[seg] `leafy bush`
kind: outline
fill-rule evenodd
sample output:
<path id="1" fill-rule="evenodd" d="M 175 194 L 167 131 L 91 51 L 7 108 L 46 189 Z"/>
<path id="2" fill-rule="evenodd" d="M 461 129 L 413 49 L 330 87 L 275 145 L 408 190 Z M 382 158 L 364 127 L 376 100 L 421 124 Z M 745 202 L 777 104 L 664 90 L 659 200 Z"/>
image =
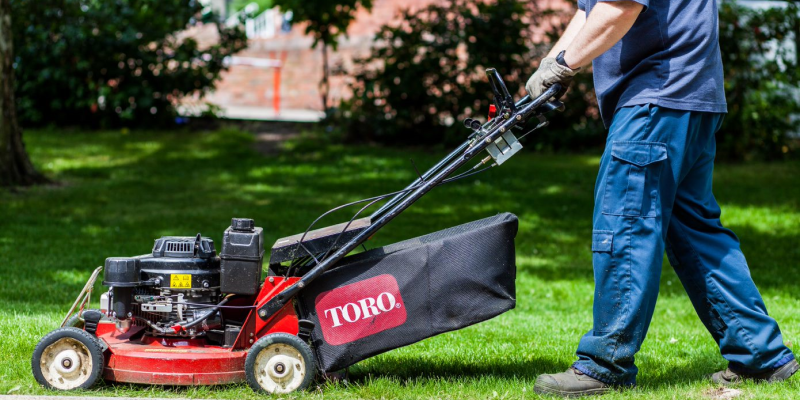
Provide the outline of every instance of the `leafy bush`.
<path id="1" fill-rule="evenodd" d="M 382 27 L 376 37 L 378 43 L 370 56 L 360 62 L 353 86 L 354 97 L 343 104 L 339 114 L 347 118 L 344 123 L 351 138 L 391 143 L 424 144 L 450 142 L 466 133 L 459 121 L 467 116 L 485 116 L 491 96 L 483 70 L 488 67 L 498 68 L 511 90 L 518 88 L 517 95 L 524 95 L 524 85 L 535 64 L 562 32 L 572 12 L 536 9 L 529 1 L 497 0 L 489 3 L 453 0 L 412 13 L 405 10 L 401 16 L 401 23 Z M 797 56 L 787 42 L 791 37 L 799 44 L 798 3 L 790 3 L 783 9 L 754 10 L 741 7 L 731 0 L 724 0 L 720 9 L 720 40 L 724 64 L 729 112 L 718 138 L 720 157 L 729 159 L 778 158 L 797 150 L 797 141 L 791 141 L 791 132 L 797 132 L 800 91 L 796 88 L 799 78 Z M 534 144 L 539 149 L 575 151 L 603 145 L 606 133 L 600 120 L 590 70 L 579 74 L 563 100 L 567 107 L 565 112 L 552 114 L 550 127 L 526 138 L 526 145 Z M 547 29 L 548 34 L 537 43 L 529 28 L 554 20 L 563 22 Z"/>
<path id="2" fill-rule="evenodd" d="M 529 19 L 538 15 L 532 11 L 534 1 L 499 0 L 491 4 L 466 0 L 452 0 L 422 9 L 416 12 L 403 11 L 398 24 L 383 26 L 376 35 L 377 45 L 369 57 L 360 61 L 353 88 L 354 97 L 342 106 L 349 133 L 355 138 L 391 143 L 431 144 L 465 137 L 466 131 L 460 120 L 472 116 L 486 116 L 491 98 L 491 91 L 484 72 L 487 67 L 495 67 L 509 84 L 511 90 L 518 88 L 531 71 L 530 62 L 537 49 L 531 46 L 532 36 L 529 26 L 536 22 Z"/>
<path id="3" fill-rule="evenodd" d="M 798 121 L 800 110 L 800 67 L 798 63 L 799 51 L 792 51 L 800 42 L 800 7 L 797 3 L 787 2 L 784 8 L 769 8 L 761 10 L 748 9 L 731 0 L 724 0 L 720 7 L 720 43 L 725 73 L 725 87 L 729 113 L 717 138 L 718 152 L 722 158 L 740 160 L 755 158 L 780 159 L 797 152 L 797 142 L 790 139 L 792 133 L 800 133 Z M 795 42 L 794 47 L 789 43 L 792 38 Z"/>
<path id="4" fill-rule="evenodd" d="M 196 40 L 182 33 L 185 29 L 201 24 L 197 19 L 203 7 L 195 0 L 12 0 L 14 38 L 17 57 L 16 61 L 18 112 L 21 123 L 28 126 L 44 124 L 105 126 L 122 124 L 155 124 L 174 120 L 174 100 L 180 97 L 202 94 L 213 86 L 224 66 L 223 58 L 246 47 L 246 38 L 241 29 L 217 25 L 218 43 L 201 50 Z"/>

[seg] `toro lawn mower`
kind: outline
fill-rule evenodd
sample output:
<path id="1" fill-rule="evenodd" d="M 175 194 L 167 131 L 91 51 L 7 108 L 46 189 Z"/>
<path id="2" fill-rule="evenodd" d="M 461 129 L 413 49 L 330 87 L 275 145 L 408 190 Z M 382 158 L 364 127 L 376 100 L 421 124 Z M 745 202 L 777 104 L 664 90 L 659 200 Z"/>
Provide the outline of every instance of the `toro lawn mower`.
<path id="1" fill-rule="evenodd" d="M 536 100 L 526 97 L 515 104 L 499 74 L 491 68 L 487 72 L 495 98 L 487 123 L 466 119 L 465 124 L 472 131 L 466 141 L 403 190 L 339 206 L 325 214 L 357 203 L 367 203 L 349 222 L 311 231 L 318 219 L 303 233 L 277 240 L 270 250 L 268 275 L 262 282 L 263 230 L 250 219 L 235 218 L 223 235 L 219 256 L 212 240 L 204 236 L 157 238 L 151 254 L 134 257 L 111 257 L 95 270 L 60 326 L 38 342 L 32 357 L 32 371 L 37 381 L 46 388 L 67 390 L 92 387 L 101 376 L 108 381 L 165 385 L 211 385 L 245 381 L 257 392 L 286 393 L 307 388 L 319 372 L 338 371 L 368 357 L 445 332 L 459 329 L 496 316 L 515 307 L 515 254 L 516 216 L 506 213 L 357 254 L 347 255 L 436 186 L 464 178 L 501 164 L 523 148 L 511 129 L 520 129 L 529 119 L 538 118 L 537 128 L 547 125 L 543 113 L 564 107 L 554 97 L 562 89 L 556 84 Z M 103 285 L 110 289 L 100 296 L 100 309 L 87 309 L 94 284 L 103 269 Z M 473 168 L 451 177 L 456 171 L 485 150 L 490 154 Z M 383 199 L 390 199 L 368 218 L 356 218 L 369 206 Z"/>

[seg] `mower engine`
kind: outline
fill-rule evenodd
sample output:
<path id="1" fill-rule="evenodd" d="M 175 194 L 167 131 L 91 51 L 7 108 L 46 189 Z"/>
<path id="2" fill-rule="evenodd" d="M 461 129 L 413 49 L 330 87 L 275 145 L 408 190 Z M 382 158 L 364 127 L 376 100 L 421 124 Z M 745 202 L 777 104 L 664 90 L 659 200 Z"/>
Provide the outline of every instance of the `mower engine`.
<path id="1" fill-rule="evenodd" d="M 101 296 L 101 310 L 105 311 L 107 316 L 115 320 L 120 331 L 127 331 L 133 325 L 145 326 L 146 331 L 153 336 L 184 336 L 191 337 L 206 336 L 213 341 L 224 342 L 224 338 L 239 333 L 240 324 L 225 324 L 218 309 L 228 301 L 230 294 L 255 295 L 259 289 L 263 248 L 263 228 L 256 228 L 252 219 L 233 219 L 231 226 L 224 232 L 222 251 L 218 257 L 212 240 L 199 234 L 195 237 L 163 237 L 156 240 L 151 254 L 132 257 L 112 257 L 105 260 L 104 285 L 109 287 L 109 291 Z"/>

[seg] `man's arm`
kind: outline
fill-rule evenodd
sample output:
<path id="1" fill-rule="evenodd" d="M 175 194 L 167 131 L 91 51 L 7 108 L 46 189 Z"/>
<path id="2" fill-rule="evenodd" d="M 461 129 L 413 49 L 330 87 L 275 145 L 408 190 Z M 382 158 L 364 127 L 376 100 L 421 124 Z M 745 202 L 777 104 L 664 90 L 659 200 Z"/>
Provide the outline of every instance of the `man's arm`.
<path id="1" fill-rule="evenodd" d="M 591 63 L 593 59 L 597 57 L 615 45 L 632 27 L 644 7 L 641 3 L 630 0 L 621 0 L 617 1 L 601 1 L 596 4 L 588 16 L 582 11 L 578 11 L 573 18 L 562 36 L 528 81 L 525 88 L 533 98 L 537 97 L 555 83 L 560 83 L 565 87 L 558 96 L 564 92 L 578 69 Z M 555 56 L 565 49 L 564 61 L 567 67 L 556 62 Z"/>
<path id="2" fill-rule="evenodd" d="M 554 46 L 547 55 L 548 58 L 555 58 L 557 54 L 566 49 L 573 41 L 577 36 L 586 21 L 586 13 L 582 10 L 578 10 L 571 20 L 564 32 Z"/>
<path id="3" fill-rule="evenodd" d="M 615 45 L 631 28 L 643 9 L 643 5 L 634 1 L 624 0 L 622 1 L 601 1 L 597 3 L 588 17 L 580 30 L 574 38 L 569 42 L 564 57 L 565 62 L 573 69 L 578 69 L 591 63 L 593 59 L 597 57 Z M 568 28 L 564 36 L 569 32 Z"/>

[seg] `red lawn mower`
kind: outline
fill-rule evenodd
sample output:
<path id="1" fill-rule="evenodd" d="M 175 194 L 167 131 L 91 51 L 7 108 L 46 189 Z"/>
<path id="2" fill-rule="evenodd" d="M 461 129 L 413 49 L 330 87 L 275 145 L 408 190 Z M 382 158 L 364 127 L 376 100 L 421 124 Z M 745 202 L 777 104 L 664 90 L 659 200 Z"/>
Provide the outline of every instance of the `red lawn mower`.
<path id="1" fill-rule="evenodd" d="M 538 117 L 537 128 L 547 125 L 543 113 L 564 107 L 553 97 L 562 89 L 556 84 L 537 99 L 525 98 L 515 104 L 498 73 L 490 68 L 488 74 L 495 97 L 487 123 L 467 119 L 464 124 L 473 131 L 465 142 L 403 190 L 339 206 L 322 215 L 359 203 L 368 203 L 346 223 L 312 231 L 317 219 L 304 233 L 277 240 L 270 250 L 268 275 L 262 282 L 263 230 L 252 219 L 234 218 L 222 238 L 219 255 L 212 240 L 203 236 L 158 238 L 150 254 L 133 257 L 112 257 L 95 270 L 59 328 L 49 333 L 37 344 L 32 359 L 33 376 L 43 387 L 60 390 L 83 389 L 93 386 L 101 376 L 108 381 L 164 385 L 212 385 L 246 381 L 256 392 L 287 393 L 307 388 L 318 373 L 338 371 L 371 356 L 497 316 L 515 306 L 515 254 L 516 216 L 505 213 L 354 255 L 349 254 L 434 187 L 479 173 L 502 163 L 523 147 L 511 131 Z M 87 309 L 94 285 L 101 272 L 108 291 L 100 296 L 100 309 Z M 485 150 L 490 154 L 473 168 L 451 177 L 456 171 Z M 390 200 L 367 218 L 356 218 L 368 207 L 385 198 Z"/>

